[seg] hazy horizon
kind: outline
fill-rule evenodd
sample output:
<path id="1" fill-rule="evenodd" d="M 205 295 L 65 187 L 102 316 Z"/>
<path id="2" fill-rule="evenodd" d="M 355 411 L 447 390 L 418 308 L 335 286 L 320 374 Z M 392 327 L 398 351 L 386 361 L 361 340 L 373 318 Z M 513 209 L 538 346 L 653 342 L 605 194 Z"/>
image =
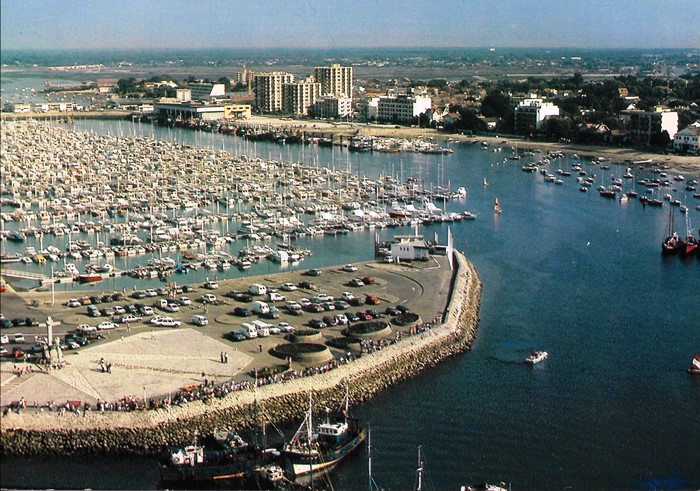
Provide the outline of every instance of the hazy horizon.
<path id="1" fill-rule="evenodd" d="M 0 6 L 0 38 L 2 50 L 197 49 L 256 49 L 449 48 L 470 49 L 487 48 L 596 49 L 695 49 L 700 47 L 700 2 L 636 0 L 593 0 L 575 3 L 547 0 L 526 3 L 519 0 L 495 0 L 486 4 L 463 0 L 447 0 L 434 4 L 422 2 L 393 0 L 344 2 L 339 0 L 289 2 L 284 0 L 271 0 L 254 4 L 246 2 L 213 0 L 195 3 L 184 0 L 123 1 L 111 3 L 105 0 L 82 2 L 75 0 L 3 0 Z"/>

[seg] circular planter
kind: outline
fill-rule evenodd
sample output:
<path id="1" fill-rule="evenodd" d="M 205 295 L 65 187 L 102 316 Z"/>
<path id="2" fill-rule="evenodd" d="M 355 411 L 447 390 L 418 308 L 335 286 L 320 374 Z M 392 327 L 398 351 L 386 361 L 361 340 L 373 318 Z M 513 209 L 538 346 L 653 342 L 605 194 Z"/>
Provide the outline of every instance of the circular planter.
<path id="1" fill-rule="evenodd" d="M 356 348 L 358 347 L 352 345 L 357 345 L 360 341 L 359 338 L 351 337 L 333 337 L 326 342 L 326 345 L 339 349 L 344 350 Z"/>
<path id="2" fill-rule="evenodd" d="M 284 337 L 292 343 L 302 343 L 317 342 L 323 340 L 323 335 L 318 331 L 311 329 L 302 329 L 294 332 Z"/>
<path id="3" fill-rule="evenodd" d="M 351 337 L 363 339 L 378 339 L 390 336 L 392 332 L 390 325 L 384 321 L 374 320 L 353 324 L 351 325 L 343 331 L 344 335 Z"/>
<path id="4" fill-rule="evenodd" d="M 282 344 L 276 346 L 269 352 L 274 356 L 285 360 L 291 357 L 293 361 L 308 363 L 320 363 L 332 359 L 332 355 L 327 346 L 321 344 L 304 342 L 306 343 L 298 343 Z"/>
<path id="5" fill-rule="evenodd" d="M 411 326 L 420 323 L 421 319 L 419 315 L 415 313 L 411 312 L 408 312 L 397 315 L 399 316 L 394 317 L 392 321 L 397 325 L 404 327 Z"/>

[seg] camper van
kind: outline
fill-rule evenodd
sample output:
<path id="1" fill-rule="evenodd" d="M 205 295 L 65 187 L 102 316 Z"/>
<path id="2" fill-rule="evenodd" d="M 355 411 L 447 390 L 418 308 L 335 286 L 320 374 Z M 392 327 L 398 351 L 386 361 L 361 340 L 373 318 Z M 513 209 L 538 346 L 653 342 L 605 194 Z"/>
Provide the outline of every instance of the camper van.
<path id="1" fill-rule="evenodd" d="M 266 302 L 260 301 L 255 301 L 252 305 L 252 312 L 256 314 L 263 315 L 268 314 L 270 310 L 269 306 Z"/>
<path id="2" fill-rule="evenodd" d="M 208 324 L 208 320 L 206 316 L 202 315 L 194 315 L 192 319 L 192 323 L 195 325 L 200 326 L 207 326 Z"/>
<path id="3" fill-rule="evenodd" d="M 255 295 L 265 295 L 267 292 L 267 288 L 265 285 L 259 284 L 251 284 L 248 290 L 250 294 Z"/>
<path id="4" fill-rule="evenodd" d="M 270 324 L 260 320 L 254 320 L 250 322 L 257 330 L 257 337 L 266 337 L 270 335 Z"/>
<path id="5" fill-rule="evenodd" d="M 243 323 L 240 327 L 239 332 L 245 336 L 246 338 L 251 339 L 255 338 L 258 336 L 258 332 L 256 327 L 252 325 L 247 323 Z"/>

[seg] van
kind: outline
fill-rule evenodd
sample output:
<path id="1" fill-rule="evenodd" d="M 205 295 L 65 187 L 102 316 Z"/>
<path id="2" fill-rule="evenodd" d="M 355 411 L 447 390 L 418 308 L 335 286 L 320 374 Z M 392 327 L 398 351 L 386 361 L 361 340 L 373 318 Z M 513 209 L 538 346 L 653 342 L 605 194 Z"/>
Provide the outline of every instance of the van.
<path id="1" fill-rule="evenodd" d="M 265 295 L 267 292 L 267 288 L 265 285 L 259 284 L 251 284 L 248 290 L 250 294 L 255 295 Z"/>
<path id="2" fill-rule="evenodd" d="M 249 324 L 252 324 L 257 329 L 257 333 L 258 337 L 266 337 L 270 335 L 270 324 L 260 320 L 254 320 Z"/>
<path id="3" fill-rule="evenodd" d="M 239 332 L 249 339 L 256 338 L 258 335 L 257 329 L 256 327 L 252 325 L 247 323 L 243 323 L 239 328 Z"/>
<path id="4" fill-rule="evenodd" d="M 276 302 L 285 301 L 286 297 L 276 292 L 269 292 L 268 295 L 268 300 L 271 302 Z"/>
<path id="5" fill-rule="evenodd" d="M 208 324 L 208 320 L 206 316 L 200 315 L 194 315 L 192 319 L 192 323 L 197 326 L 207 326 Z"/>
<path id="6" fill-rule="evenodd" d="M 154 302 L 154 307 L 164 310 L 168 305 L 168 301 L 165 299 L 159 299 Z"/>
<path id="7" fill-rule="evenodd" d="M 260 301 L 255 301 L 252 305 L 252 312 L 256 314 L 263 315 L 269 313 L 270 309 L 268 304 L 266 302 Z"/>

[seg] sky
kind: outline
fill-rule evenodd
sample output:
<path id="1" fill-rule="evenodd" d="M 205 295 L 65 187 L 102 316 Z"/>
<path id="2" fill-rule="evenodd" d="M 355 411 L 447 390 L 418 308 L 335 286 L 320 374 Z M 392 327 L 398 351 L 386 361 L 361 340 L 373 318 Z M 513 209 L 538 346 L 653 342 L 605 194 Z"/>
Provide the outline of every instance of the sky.
<path id="1" fill-rule="evenodd" d="M 688 48 L 700 48 L 700 0 L 336 0 L 39 0 L 1 0 L 0 5 L 0 49 L 230 48 L 463 47 Z"/>

